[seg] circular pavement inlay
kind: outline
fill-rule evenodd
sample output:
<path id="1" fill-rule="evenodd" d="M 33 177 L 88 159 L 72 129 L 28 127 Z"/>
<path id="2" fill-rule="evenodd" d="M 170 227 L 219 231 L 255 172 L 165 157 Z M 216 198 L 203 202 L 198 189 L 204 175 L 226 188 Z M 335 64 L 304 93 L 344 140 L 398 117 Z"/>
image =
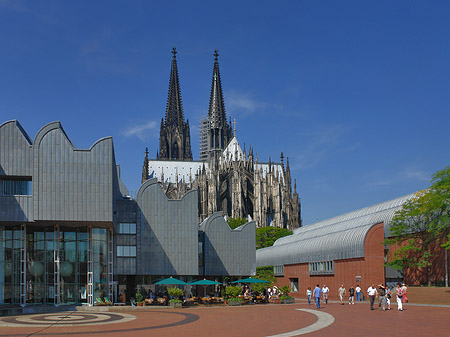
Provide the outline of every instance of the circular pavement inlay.
<path id="1" fill-rule="evenodd" d="M 12 317 L 8 317 L 0 318 L 0 327 L 4 326 L 5 327 L 48 327 L 49 325 L 58 326 L 83 326 L 104 324 L 123 323 L 136 319 L 136 317 L 132 315 L 123 313 L 103 313 L 81 312 L 69 312 L 65 313 L 40 314 Z"/>

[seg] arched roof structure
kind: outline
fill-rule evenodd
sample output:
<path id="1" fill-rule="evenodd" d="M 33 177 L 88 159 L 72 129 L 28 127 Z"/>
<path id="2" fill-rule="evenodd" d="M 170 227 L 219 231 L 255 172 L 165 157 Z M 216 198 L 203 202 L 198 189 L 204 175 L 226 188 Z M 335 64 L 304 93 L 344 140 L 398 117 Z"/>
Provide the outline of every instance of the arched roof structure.
<path id="1" fill-rule="evenodd" d="M 395 211 L 399 210 L 406 201 L 412 198 L 415 194 L 410 194 L 405 196 L 364 208 L 306 226 L 296 229 L 292 235 L 281 238 L 276 241 L 272 247 L 265 248 L 257 250 L 257 266 L 278 265 L 282 265 L 311 262 L 325 261 L 364 257 L 364 242 L 367 234 L 372 227 L 379 223 L 384 223 L 384 228 L 385 236 L 388 235 L 390 222 L 394 215 Z"/>

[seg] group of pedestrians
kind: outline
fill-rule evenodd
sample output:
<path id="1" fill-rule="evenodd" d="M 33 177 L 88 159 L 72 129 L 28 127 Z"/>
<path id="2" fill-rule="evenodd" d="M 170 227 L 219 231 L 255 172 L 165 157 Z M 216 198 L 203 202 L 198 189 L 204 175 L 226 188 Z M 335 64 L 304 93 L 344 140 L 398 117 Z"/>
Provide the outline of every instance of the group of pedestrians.
<path id="1" fill-rule="evenodd" d="M 391 309 L 390 302 L 392 296 L 396 296 L 396 300 L 399 312 L 403 310 L 403 303 L 407 302 L 407 288 L 405 284 L 398 283 L 395 289 L 390 289 L 383 284 L 378 285 L 377 289 L 373 283 L 367 290 L 367 294 L 369 298 L 370 306 L 370 310 L 374 310 L 375 299 L 378 297 L 379 300 L 378 305 L 383 311 Z M 320 300 L 322 296 L 326 305 L 328 302 L 329 289 L 325 284 L 321 289 L 318 283 L 313 291 L 309 286 L 306 293 L 308 304 L 311 304 L 311 300 L 314 298 L 317 309 L 320 309 Z M 356 301 L 362 301 L 363 295 L 361 287 L 358 284 L 355 289 L 352 284 L 348 290 L 348 304 L 352 306 L 355 302 L 355 294 L 356 296 Z M 338 290 L 338 295 L 340 300 L 340 304 L 343 305 L 346 297 L 347 291 L 342 283 Z"/>

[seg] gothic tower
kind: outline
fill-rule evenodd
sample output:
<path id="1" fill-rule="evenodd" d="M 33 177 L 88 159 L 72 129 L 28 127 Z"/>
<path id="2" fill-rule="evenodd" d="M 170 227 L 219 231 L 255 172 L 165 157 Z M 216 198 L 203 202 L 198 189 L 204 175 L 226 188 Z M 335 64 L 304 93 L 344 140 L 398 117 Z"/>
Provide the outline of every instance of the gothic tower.
<path id="1" fill-rule="evenodd" d="M 227 123 L 220 75 L 218 59 L 219 54 L 216 48 L 214 55 L 215 59 L 213 73 L 211 91 L 208 115 L 209 122 L 207 139 L 208 143 L 208 158 L 212 158 L 222 153 L 222 152 L 228 144 L 232 137 L 231 125 Z"/>
<path id="2" fill-rule="evenodd" d="M 184 122 L 184 118 L 179 81 L 176 58 L 176 50 L 174 46 L 172 53 L 173 54 L 170 77 L 168 97 L 165 119 L 161 119 L 160 138 L 160 149 L 157 158 L 161 160 L 192 160 L 189 121 Z"/>

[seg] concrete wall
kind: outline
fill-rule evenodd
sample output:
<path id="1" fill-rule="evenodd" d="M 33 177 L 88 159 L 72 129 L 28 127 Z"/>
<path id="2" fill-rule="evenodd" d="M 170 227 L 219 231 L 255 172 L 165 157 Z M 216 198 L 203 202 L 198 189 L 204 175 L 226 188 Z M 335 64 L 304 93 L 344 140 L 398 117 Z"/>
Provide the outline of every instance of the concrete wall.
<path id="1" fill-rule="evenodd" d="M 256 274 L 256 242 L 255 234 L 256 226 L 255 222 L 248 223 L 234 230 L 232 230 L 224 219 L 221 213 L 216 213 L 209 217 L 201 224 L 201 229 L 205 232 L 204 253 L 205 275 L 211 276 L 224 275 L 243 275 L 247 276 Z"/>

